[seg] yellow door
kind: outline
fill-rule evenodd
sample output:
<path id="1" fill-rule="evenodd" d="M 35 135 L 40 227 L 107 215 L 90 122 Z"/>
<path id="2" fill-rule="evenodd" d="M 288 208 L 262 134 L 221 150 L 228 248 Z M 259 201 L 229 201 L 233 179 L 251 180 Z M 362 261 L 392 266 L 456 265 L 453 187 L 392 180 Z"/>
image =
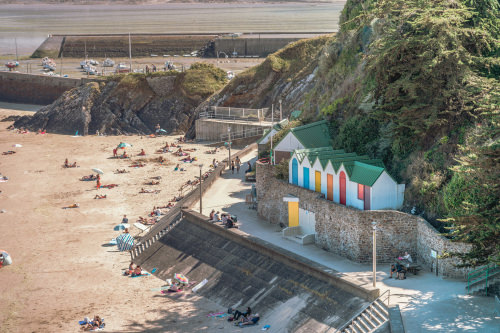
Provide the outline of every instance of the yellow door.
<path id="1" fill-rule="evenodd" d="M 288 202 L 289 223 L 289 227 L 294 227 L 299 225 L 299 203 L 297 202 Z"/>
<path id="2" fill-rule="evenodd" d="M 321 173 L 319 171 L 315 171 L 315 191 L 317 192 L 321 192 Z"/>

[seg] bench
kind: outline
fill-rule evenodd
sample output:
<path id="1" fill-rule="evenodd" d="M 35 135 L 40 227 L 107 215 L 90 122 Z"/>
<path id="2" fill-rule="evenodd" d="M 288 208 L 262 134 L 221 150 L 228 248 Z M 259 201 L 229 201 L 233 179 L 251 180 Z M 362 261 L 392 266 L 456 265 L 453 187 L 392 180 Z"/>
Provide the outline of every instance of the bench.
<path id="1" fill-rule="evenodd" d="M 396 262 L 397 262 L 402 266 L 404 267 L 406 271 L 415 274 L 413 275 L 417 275 L 418 273 L 418 271 L 422 270 L 422 267 L 414 262 L 410 263 L 408 260 L 404 259 L 400 259 L 396 258 Z"/>
<path id="2" fill-rule="evenodd" d="M 245 174 L 245 181 L 250 182 L 256 182 L 256 177 L 253 173 L 252 175 L 247 174 L 246 176 Z"/>

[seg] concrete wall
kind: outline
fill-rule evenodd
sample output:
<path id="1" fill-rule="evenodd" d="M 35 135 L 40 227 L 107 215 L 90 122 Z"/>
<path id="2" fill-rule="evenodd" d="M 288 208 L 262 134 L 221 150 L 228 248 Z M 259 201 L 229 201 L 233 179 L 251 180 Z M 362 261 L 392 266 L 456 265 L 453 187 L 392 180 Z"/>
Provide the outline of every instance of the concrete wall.
<path id="1" fill-rule="evenodd" d="M 214 119 L 210 119 L 200 118 L 195 121 L 196 140 L 203 141 L 212 141 L 221 142 L 221 135 L 227 135 L 228 131 L 228 128 L 231 128 L 231 133 L 236 133 L 241 132 L 245 130 L 253 130 L 258 128 L 263 127 L 267 128 L 267 126 L 263 126 L 256 122 L 233 121 Z"/>
<path id="2" fill-rule="evenodd" d="M 290 194 L 299 198 L 299 208 L 314 212 L 316 217 L 316 245 L 357 262 L 370 262 L 372 258 L 372 221 L 377 221 L 380 230 L 377 235 L 377 261 L 390 264 L 397 257 L 408 251 L 418 263 L 429 269 L 433 263 L 430 253 L 431 249 L 436 250 L 438 255 L 442 255 L 449 251 L 467 252 L 471 245 L 462 243 L 454 243 L 442 236 L 426 221 L 419 217 L 398 211 L 389 210 L 377 211 L 365 211 L 347 207 L 326 200 L 322 194 L 290 184 L 286 181 L 275 179 L 273 166 L 257 163 L 257 189 L 258 211 L 259 215 L 272 223 L 281 223 L 288 225 L 288 218 L 287 203 L 282 201 L 284 196 Z M 468 270 L 455 268 L 454 264 L 458 263 L 457 259 L 438 259 L 438 275 L 463 279 Z"/>
<path id="3" fill-rule="evenodd" d="M 76 87 L 83 83 L 81 79 L 55 77 L 47 76 L 7 72 L 0 72 L 0 101 L 18 103 L 46 105 L 50 104 L 62 95 L 66 91 Z"/>
<path id="4" fill-rule="evenodd" d="M 224 52 L 230 57 L 235 50 L 238 54 L 238 56 L 253 56 L 257 55 L 261 57 L 267 56 L 268 54 L 273 53 L 290 43 L 298 40 L 302 38 L 289 37 L 275 38 L 261 38 L 257 37 L 255 38 L 220 38 L 215 40 L 215 52 Z"/>
<path id="5" fill-rule="evenodd" d="M 208 217 L 192 211 L 184 211 L 183 220 L 134 261 L 148 270 L 157 268 L 155 275 L 162 279 L 171 278 L 173 273 L 180 272 L 195 281 L 209 280 L 207 284 L 196 293 L 227 307 L 235 307 L 240 308 L 249 306 L 261 315 L 261 322 L 271 325 L 276 332 L 325 332 L 331 327 L 338 328 L 344 324 L 379 294 L 379 289 L 365 289 L 360 287 L 328 268 L 235 229 L 228 230 L 217 224 L 208 223 Z"/>

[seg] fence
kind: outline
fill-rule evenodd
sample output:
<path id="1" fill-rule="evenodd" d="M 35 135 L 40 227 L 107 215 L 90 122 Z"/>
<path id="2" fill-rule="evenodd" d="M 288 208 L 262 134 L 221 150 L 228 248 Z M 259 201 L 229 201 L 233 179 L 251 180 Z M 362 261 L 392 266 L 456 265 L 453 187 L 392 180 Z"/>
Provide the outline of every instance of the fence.
<path id="1" fill-rule="evenodd" d="M 230 133 L 230 139 L 233 140 L 259 135 L 263 135 L 264 131 L 264 127 L 256 127 L 258 128 L 247 129 L 238 132 Z M 229 134 L 222 134 L 221 137 L 221 141 L 229 141 Z"/>
<path id="2" fill-rule="evenodd" d="M 182 220 L 182 208 L 193 206 L 199 199 L 200 187 L 201 186 L 202 193 L 205 193 L 210 187 L 220 176 L 228 163 L 228 159 L 225 159 L 212 173 L 197 186 L 193 189 L 170 210 L 169 213 L 150 229 L 147 234 L 140 238 L 140 239 L 129 252 L 133 261 L 136 258 L 167 233 L 179 222 Z M 237 156 L 241 158 L 256 148 L 256 144 L 252 144 L 232 156 L 234 159 Z"/>
<path id="3" fill-rule="evenodd" d="M 215 115 L 229 116 L 233 116 L 241 118 L 246 118 L 251 117 L 259 119 L 265 117 L 265 116 L 269 110 L 269 108 L 254 109 L 246 108 L 222 107 L 215 106 L 211 106 L 210 111 L 212 113 Z"/>

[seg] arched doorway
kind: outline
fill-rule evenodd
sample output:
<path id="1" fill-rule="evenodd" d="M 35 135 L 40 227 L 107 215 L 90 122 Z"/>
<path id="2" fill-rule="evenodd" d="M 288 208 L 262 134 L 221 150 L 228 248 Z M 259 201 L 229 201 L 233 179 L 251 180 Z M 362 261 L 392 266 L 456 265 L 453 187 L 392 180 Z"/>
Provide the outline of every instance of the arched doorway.
<path id="1" fill-rule="evenodd" d="M 339 176 L 339 181 L 340 199 L 340 204 L 345 205 L 346 205 L 346 176 L 344 172 L 342 171 Z"/>
<path id="2" fill-rule="evenodd" d="M 292 184 L 297 185 L 298 185 L 298 163 L 296 159 L 294 158 L 292 161 Z"/>

